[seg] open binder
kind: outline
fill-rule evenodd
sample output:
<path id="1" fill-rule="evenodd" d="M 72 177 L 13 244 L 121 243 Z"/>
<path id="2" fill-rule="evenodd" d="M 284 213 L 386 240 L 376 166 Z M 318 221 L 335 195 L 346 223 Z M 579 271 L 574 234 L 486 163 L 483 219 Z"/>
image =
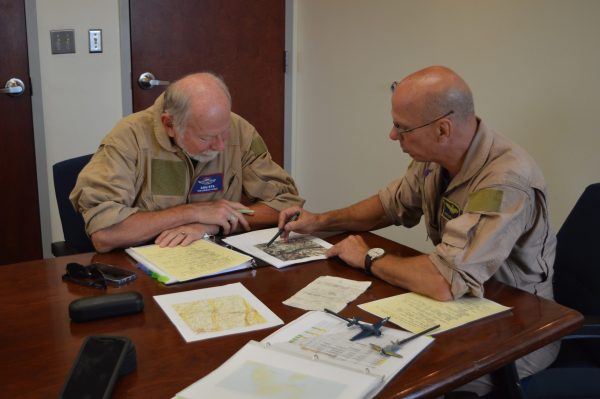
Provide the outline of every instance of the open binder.
<path id="1" fill-rule="evenodd" d="M 356 334 L 356 330 L 334 316 L 318 311 L 311 311 L 276 331 L 261 342 L 250 341 L 222 365 L 211 373 L 177 394 L 176 398 L 187 399 L 206 397 L 233 398 L 259 398 L 280 397 L 277 393 L 293 391 L 298 398 L 321 398 L 325 399 L 344 398 L 372 398 L 403 368 L 433 342 L 433 338 L 421 336 L 408 343 L 399 350 L 403 358 L 389 357 L 371 349 L 370 342 L 382 346 L 390 341 L 406 338 L 412 334 L 404 331 L 383 327 L 381 337 L 371 337 L 358 341 L 349 341 L 349 337 Z"/>

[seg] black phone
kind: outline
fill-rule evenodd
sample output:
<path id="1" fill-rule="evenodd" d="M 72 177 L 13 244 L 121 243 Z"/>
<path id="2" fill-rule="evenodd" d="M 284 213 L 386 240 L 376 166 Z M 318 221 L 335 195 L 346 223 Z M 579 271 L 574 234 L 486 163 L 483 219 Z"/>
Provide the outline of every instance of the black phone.
<path id="1" fill-rule="evenodd" d="M 120 268 L 112 265 L 101 263 L 92 263 L 90 266 L 94 268 L 100 272 L 103 276 L 107 283 L 119 286 L 135 280 L 137 276 L 135 272 L 125 269 Z"/>
<path id="2" fill-rule="evenodd" d="M 101 399 L 110 398 L 127 353 L 132 344 L 128 337 L 110 336 L 91 336 L 86 338 L 82 345 L 59 398 L 64 399 Z"/>

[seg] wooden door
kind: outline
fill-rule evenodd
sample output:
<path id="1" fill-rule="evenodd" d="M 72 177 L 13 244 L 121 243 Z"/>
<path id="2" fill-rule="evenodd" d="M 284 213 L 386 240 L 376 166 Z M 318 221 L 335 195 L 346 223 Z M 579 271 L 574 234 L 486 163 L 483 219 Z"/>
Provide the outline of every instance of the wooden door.
<path id="1" fill-rule="evenodd" d="M 2 144 L 0 146 L 0 187 L 2 191 L 0 198 L 0 264 L 11 263 L 42 258 L 42 250 L 33 129 L 28 59 L 24 0 L 0 0 L 0 43 L 2 43 L 0 67 L 0 88 L 4 88 L 7 81 L 12 78 L 17 78 L 25 83 L 25 90 L 23 94 L 16 96 L 0 93 L 0 132 Z"/>
<path id="2" fill-rule="evenodd" d="M 145 72 L 150 72 L 159 80 L 171 81 L 189 73 L 200 71 L 212 71 L 223 77 L 231 92 L 233 100 L 232 109 L 253 124 L 265 140 L 275 161 L 283 166 L 285 35 L 285 0 L 181 0 L 175 1 L 153 0 L 130 0 L 132 82 L 133 110 L 137 111 L 148 107 L 163 90 L 161 86 L 143 91 L 137 84 L 138 77 Z"/>

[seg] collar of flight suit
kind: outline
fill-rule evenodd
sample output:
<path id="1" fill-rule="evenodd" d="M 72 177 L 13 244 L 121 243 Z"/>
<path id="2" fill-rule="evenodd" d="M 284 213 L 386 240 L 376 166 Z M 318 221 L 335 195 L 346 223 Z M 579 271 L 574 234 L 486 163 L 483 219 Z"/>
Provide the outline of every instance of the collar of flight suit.
<path id="1" fill-rule="evenodd" d="M 447 190 L 451 190 L 469 180 L 474 176 L 478 174 L 485 164 L 488 155 L 493 143 L 493 136 L 479 117 L 477 119 L 477 129 L 468 149 L 462 166 L 458 174 L 451 180 Z"/>
<path id="2" fill-rule="evenodd" d="M 161 115 L 163 111 L 164 103 L 164 92 L 156 99 L 152 107 L 153 129 L 155 137 L 160 146 L 167 151 L 175 153 L 179 152 L 179 148 L 170 137 L 167 133 L 161 121 Z"/>

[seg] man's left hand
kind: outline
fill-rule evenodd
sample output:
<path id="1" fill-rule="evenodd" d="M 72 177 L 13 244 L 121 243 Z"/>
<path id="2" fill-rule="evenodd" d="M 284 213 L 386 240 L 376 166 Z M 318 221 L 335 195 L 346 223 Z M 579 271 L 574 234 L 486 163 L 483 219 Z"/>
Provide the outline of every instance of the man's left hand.
<path id="1" fill-rule="evenodd" d="M 179 245 L 186 246 L 199 239 L 203 238 L 205 234 L 214 234 L 214 230 L 219 227 L 197 223 L 193 223 L 176 227 L 176 228 L 165 230 L 155 239 L 155 243 L 161 247 L 174 247 Z"/>
<path id="2" fill-rule="evenodd" d="M 351 235 L 327 250 L 326 255 L 328 257 L 338 256 L 349 265 L 356 268 L 364 269 L 365 256 L 369 248 L 363 239 L 363 238 L 357 235 Z"/>

